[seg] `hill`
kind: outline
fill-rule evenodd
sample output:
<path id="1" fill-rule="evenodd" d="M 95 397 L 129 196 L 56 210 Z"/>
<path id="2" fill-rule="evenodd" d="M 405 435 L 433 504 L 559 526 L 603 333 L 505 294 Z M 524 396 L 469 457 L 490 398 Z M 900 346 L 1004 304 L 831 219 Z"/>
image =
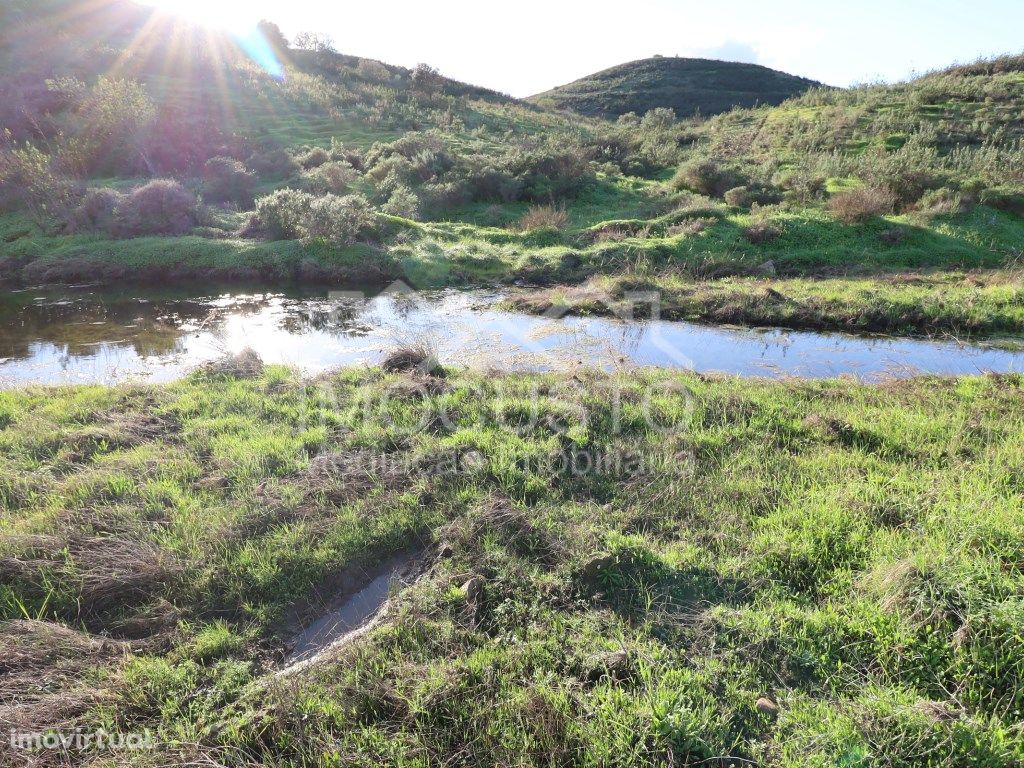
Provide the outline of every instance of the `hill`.
<path id="1" fill-rule="evenodd" d="M 734 107 L 751 107 L 759 105 L 776 105 L 819 84 L 815 81 L 791 75 L 758 65 L 696 58 L 656 57 L 619 65 L 530 98 L 531 102 L 546 106 L 567 109 L 589 116 L 616 117 L 631 112 L 641 114 L 658 107 L 672 108 L 680 118 L 700 114 L 706 116 L 728 111 Z"/>

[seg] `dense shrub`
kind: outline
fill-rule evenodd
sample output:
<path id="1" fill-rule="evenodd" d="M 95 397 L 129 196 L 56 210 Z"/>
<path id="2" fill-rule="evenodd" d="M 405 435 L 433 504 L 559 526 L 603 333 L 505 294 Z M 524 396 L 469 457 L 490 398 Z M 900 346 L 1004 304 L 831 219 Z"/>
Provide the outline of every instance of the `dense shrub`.
<path id="1" fill-rule="evenodd" d="M 113 235 L 117 230 L 116 221 L 116 214 L 124 196 L 115 190 L 107 188 L 89 188 L 76 206 L 70 211 L 66 223 L 66 229 L 69 233 L 92 232 L 102 232 Z"/>
<path id="2" fill-rule="evenodd" d="M 830 199 L 827 207 L 838 220 L 848 224 L 866 221 L 873 217 L 886 215 L 892 213 L 896 203 L 896 196 L 890 189 L 882 187 L 863 187 L 856 189 L 834 194 Z"/>
<path id="3" fill-rule="evenodd" d="M 349 195 L 342 197 L 328 195 L 312 201 L 303 225 L 304 235 L 312 239 L 321 240 L 332 244 L 343 245 L 372 237 L 377 234 L 377 217 L 366 198 L 361 195 Z"/>
<path id="4" fill-rule="evenodd" d="M 48 226 L 64 217 L 73 200 L 74 187 L 70 180 L 57 171 L 53 159 L 48 155 L 32 145 L 0 151 L 0 208 L 22 207 L 39 226 Z"/>
<path id="5" fill-rule="evenodd" d="M 287 239 L 296 239 L 303 236 L 305 222 L 315 198 L 312 194 L 290 189 L 281 189 L 257 200 L 255 206 L 255 212 L 250 219 L 249 232 L 258 232 L 276 240 Z"/>
<path id="6" fill-rule="evenodd" d="M 181 235 L 189 233 L 197 225 L 199 210 L 195 195 L 174 180 L 158 179 L 145 184 L 122 197 L 115 212 L 117 235 L 123 237 L 132 237 L 148 235 Z"/>
<path id="7" fill-rule="evenodd" d="M 277 148 L 254 153 L 246 160 L 246 165 L 254 171 L 259 177 L 286 177 L 299 172 L 302 166 L 284 149 Z"/>
<path id="8" fill-rule="evenodd" d="M 416 193 L 406 186 L 399 186 L 392 193 L 389 199 L 382 208 L 383 212 L 391 215 L 414 220 L 420 216 L 420 201 Z"/>
<path id="9" fill-rule="evenodd" d="M 741 174 L 735 170 L 710 159 L 699 159 L 682 164 L 676 172 L 671 182 L 672 186 L 678 190 L 687 190 L 714 197 L 719 197 L 729 190 L 743 185 L 744 180 Z"/>
<path id="10" fill-rule="evenodd" d="M 376 236 L 379 231 L 378 218 L 366 198 L 361 195 L 349 195 L 342 197 L 331 195 L 316 197 L 308 193 L 284 188 L 256 201 L 256 210 L 251 219 L 248 229 L 249 234 L 259 233 L 274 239 L 288 239 L 309 238 L 336 244 L 346 244 Z"/>
<path id="11" fill-rule="evenodd" d="M 326 149 L 319 147 L 315 147 L 296 159 L 302 167 L 307 170 L 320 167 L 332 159 L 331 153 Z"/>
<path id="12" fill-rule="evenodd" d="M 229 157 L 215 157 L 206 162 L 203 171 L 203 193 L 206 201 L 222 203 L 234 203 L 242 207 L 249 207 L 253 203 L 256 178 L 254 174 L 248 171 L 242 163 Z"/>
<path id="13" fill-rule="evenodd" d="M 327 162 L 303 174 L 302 179 L 302 185 L 304 189 L 315 194 L 333 194 L 338 195 L 347 193 L 352 183 L 358 178 L 359 174 L 346 160 Z"/>
<path id="14" fill-rule="evenodd" d="M 778 227 L 767 221 L 756 221 L 743 229 L 743 234 L 746 240 L 752 244 L 758 245 L 767 244 L 779 238 L 782 233 Z"/>
<path id="15" fill-rule="evenodd" d="M 971 204 L 970 198 L 966 198 L 958 191 L 944 187 L 940 189 L 927 191 L 914 206 L 914 209 L 929 216 L 955 215 L 968 209 Z"/>
<path id="16" fill-rule="evenodd" d="M 753 185 L 736 187 L 725 192 L 724 197 L 726 203 L 732 206 L 743 208 L 749 208 L 755 205 L 771 205 L 781 201 L 781 195 L 775 190 L 760 186 Z"/>

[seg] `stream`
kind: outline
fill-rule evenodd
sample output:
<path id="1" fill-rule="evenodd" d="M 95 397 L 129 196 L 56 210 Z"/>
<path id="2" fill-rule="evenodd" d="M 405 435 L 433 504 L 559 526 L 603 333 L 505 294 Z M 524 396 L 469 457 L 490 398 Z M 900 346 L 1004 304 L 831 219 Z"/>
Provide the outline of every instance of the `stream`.
<path id="1" fill-rule="evenodd" d="M 292 365 L 311 375 L 334 367 L 375 364 L 399 345 L 426 344 L 443 364 L 481 370 L 556 371 L 589 366 L 609 370 L 649 366 L 749 376 L 826 378 L 850 373 L 866 380 L 922 374 L 956 375 L 1024 371 L 1024 350 L 945 340 L 874 337 L 800 331 L 705 326 L 693 323 L 574 317 L 553 319 L 497 310 L 502 295 L 496 291 L 378 292 L 369 291 L 329 292 L 323 289 L 207 288 L 200 289 L 124 288 L 112 291 L 87 287 L 28 289 L 0 293 L 0 386 L 76 383 L 161 382 L 179 378 L 203 363 L 251 346 L 266 362 Z"/>

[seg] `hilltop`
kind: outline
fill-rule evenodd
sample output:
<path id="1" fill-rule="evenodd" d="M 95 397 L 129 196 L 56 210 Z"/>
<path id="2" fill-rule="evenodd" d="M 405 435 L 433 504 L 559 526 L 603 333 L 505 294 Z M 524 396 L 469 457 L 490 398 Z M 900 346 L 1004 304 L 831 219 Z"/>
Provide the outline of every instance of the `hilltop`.
<path id="1" fill-rule="evenodd" d="M 530 101 L 543 106 L 568 109 L 587 116 L 614 118 L 630 112 L 641 114 L 659 107 L 673 109 L 678 116 L 715 115 L 739 107 L 746 108 L 761 105 L 776 105 L 821 83 L 752 64 L 696 58 L 655 57 L 616 66 L 532 97 Z"/>

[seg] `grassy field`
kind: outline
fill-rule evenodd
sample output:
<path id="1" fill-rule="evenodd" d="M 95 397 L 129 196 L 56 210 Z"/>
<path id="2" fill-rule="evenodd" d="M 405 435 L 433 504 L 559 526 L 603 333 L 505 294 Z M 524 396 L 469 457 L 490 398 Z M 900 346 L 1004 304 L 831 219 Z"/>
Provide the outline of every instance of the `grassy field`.
<path id="1" fill-rule="evenodd" d="M 22 731 L 75 726 L 152 734 L 157 750 L 94 756 L 103 765 L 548 765 L 1009 766 L 1024 760 L 1024 677 L 1021 470 L 1024 465 L 1024 407 L 1019 376 L 915 380 L 868 387 L 850 381 L 773 383 L 663 374 L 487 377 L 360 370 L 305 381 L 287 369 L 235 364 L 165 386 L 38 388 L 0 392 L 0 633 L 3 643 L 0 721 Z M 419 574 L 395 594 L 379 627 L 313 666 L 285 677 L 276 674 L 299 617 L 314 615 L 347 575 L 400 551 L 418 553 Z M 64 758 L 7 750 L 5 762 L 34 765 Z"/>

